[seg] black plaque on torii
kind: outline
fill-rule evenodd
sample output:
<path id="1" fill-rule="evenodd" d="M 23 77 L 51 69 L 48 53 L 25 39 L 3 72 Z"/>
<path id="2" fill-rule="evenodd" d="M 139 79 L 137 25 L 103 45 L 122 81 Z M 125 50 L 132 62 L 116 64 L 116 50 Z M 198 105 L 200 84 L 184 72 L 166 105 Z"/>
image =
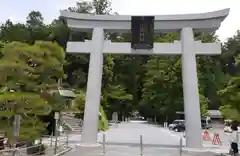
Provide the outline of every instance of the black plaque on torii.
<path id="1" fill-rule="evenodd" d="M 132 38 L 131 45 L 132 49 L 147 49 L 149 50 L 153 48 L 153 44 L 154 28 L 154 16 L 132 16 L 131 19 L 131 26 Z"/>

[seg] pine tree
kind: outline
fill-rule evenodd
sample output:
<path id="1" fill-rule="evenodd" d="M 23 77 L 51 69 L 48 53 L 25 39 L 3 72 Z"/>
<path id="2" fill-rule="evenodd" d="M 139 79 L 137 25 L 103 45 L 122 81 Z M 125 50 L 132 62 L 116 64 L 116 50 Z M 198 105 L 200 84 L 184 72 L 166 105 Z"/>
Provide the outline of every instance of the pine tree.
<path id="1" fill-rule="evenodd" d="M 46 124 L 45 124 L 39 120 L 39 116 L 48 114 L 54 107 L 58 107 L 54 101 L 55 98 L 51 92 L 53 90 L 57 90 L 57 80 L 63 76 L 63 72 L 64 52 L 58 45 L 51 42 L 37 42 L 33 45 L 29 45 L 25 43 L 17 42 L 12 42 L 4 45 L 2 49 L 2 57 L 0 61 L 0 103 L 1 107 L 0 114 L 1 119 L 0 127 L 6 132 L 8 137 L 11 138 L 12 134 L 12 120 L 15 115 L 21 115 L 21 122 L 20 135 L 18 139 L 23 140 L 33 140 L 41 135 L 43 131 L 45 131 Z"/>

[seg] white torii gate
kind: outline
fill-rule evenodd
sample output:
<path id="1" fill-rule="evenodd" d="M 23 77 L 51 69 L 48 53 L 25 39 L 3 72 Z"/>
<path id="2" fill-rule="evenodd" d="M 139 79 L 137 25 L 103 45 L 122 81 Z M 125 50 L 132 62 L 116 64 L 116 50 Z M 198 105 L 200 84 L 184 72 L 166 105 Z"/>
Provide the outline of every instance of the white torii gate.
<path id="1" fill-rule="evenodd" d="M 229 13 L 229 9 L 222 10 L 208 13 L 180 15 L 171 15 L 155 16 L 155 23 L 154 21 L 155 32 L 173 32 L 179 31 L 181 36 L 180 41 L 176 41 L 173 43 L 154 43 L 153 50 L 135 50 L 131 48 L 131 43 L 117 43 L 104 40 L 104 32 L 128 32 L 131 28 L 131 16 L 107 15 L 95 15 L 72 13 L 64 11 L 61 12 L 61 17 L 66 18 L 69 28 L 75 31 L 93 31 L 92 40 L 83 42 L 67 42 L 67 52 L 72 53 L 90 53 L 90 59 L 87 86 L 86 101 L 85 105 L 83 131 L 81 142 L 85 145 L 93 145 L 97 143 L 98 123 L 98 117 L 101 95 L 101 90 L 103 67 L 103 54 L 154 55 L 182 55 L 182 61 L 183 90 L 184 96 L 184 107 L 186 126 L 186 145 L 190 148 L 202 148 L 202 136 L 200 110 L 196 60 L 196 55 L 217 55 L 221 53 L 221 47 L 220 43 L 201 43 L 201 41 L 194 41 L 194 32 L 208 32 L 214 31 L 219 28 L 221 23 Z"/>

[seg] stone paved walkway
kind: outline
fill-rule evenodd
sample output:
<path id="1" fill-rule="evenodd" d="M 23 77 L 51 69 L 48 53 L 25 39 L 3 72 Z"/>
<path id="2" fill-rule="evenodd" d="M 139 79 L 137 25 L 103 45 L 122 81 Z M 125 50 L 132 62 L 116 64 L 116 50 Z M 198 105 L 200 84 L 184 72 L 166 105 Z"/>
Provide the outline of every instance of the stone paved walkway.
<path id="1" fill-rule="evenodd" d="M 176 135 L 168 130 L 163 128 L 156 125 L 150 125 L 146 123 L 141 123 L 135 122 L 137 123 L 124 123 L 116 125 L 106 132 L 106 154 L 104 155 L 102 147 L 94 148 L 88 148 L 78 147 L 65 155 L 68 156 L 101 156 L 99 155 L 107 156 L 141 156 L 140 147 L 140 135 L 142 135 L 143 141 L 143 152 L 144 156 L 180 156 L 180 140 L 181 136 L 180 134 Z M 80 143 L 81 136 L 70 136 L 69 143 L 72 146 Z M 215 156 L 210 152 L 206 152 L 203 154 L 194 154 L 194 155 L 183 152 L 181 156 Z M 102 138 L 103 134 L 99 132 L 98 142 L 102 143 Z M 183 145 L 185 145 L 185 141 L 183 141 Z"/>
<path id="2" fill-rule="evenodd" d="M 110 145 L 106 148 L 106 152 L 104 155 L 102 148 L 103 147 L 93 148 L 87 148 L 79 147 L 66 154 L 65 156 L 216 156 L 218 155 L 211 153 L 213 152 L 195 153 L 194 154 L 185 152 L 183 151 L 180 155 L 180 151 L 177 149 L 164 148 L 160 148 L 148 147 L 143 150 L 143 155 L 141 155 L 140 149 L 136 147 L 126 146 L 116 146 Z"/>

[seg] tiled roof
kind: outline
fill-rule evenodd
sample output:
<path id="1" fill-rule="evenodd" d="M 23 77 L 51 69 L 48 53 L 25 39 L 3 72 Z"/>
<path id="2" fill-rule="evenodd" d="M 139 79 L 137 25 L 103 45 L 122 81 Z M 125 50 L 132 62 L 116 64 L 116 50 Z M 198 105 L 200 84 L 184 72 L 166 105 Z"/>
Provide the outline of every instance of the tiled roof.
<path id="1" fill-rule="evenodd" d="M 76 96 L 76 95 L 73 91 L 69 90 L 59 90 L 60 95 L 66 97 L 70 97 L 75 98 Z"/>

